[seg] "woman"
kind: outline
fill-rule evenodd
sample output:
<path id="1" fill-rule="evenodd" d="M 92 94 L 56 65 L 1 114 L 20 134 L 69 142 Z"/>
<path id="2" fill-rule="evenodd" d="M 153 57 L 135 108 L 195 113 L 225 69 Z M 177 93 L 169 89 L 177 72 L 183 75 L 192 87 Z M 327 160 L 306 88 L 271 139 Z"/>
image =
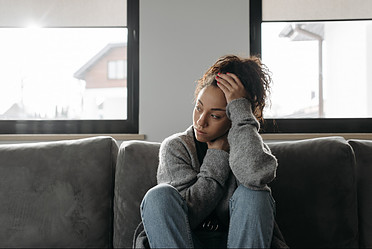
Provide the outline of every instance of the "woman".
<path id="1" fill-rule="evenodd" d="M 274 219 L 275 205 L 270 189 L 267 184 L 275 178 L 277 163 L 268 146 L 264 144 L 258 132 L 259 126 L 266 100 L 266 96 L 271 80 L 268 71 L 258 58 L 243 59 L 233 55 L 220 58 L 204 75 L 198 82 L 195 93 L 195 107 L 193 113 L 193 125 L 183 133 L 176 134 L 164 140 L 160 149 L 160 159 L 157 178 L 159 184 L 147 192 L 141 204 L 141 214 L 144 232 L 135 242 L 135 246 L 144 246 L 143 236 L 147 237 L 147 246 L 154 248 L 190 248 L 199 247 L 258 248 L 279 247 L 286 246 Z"/>

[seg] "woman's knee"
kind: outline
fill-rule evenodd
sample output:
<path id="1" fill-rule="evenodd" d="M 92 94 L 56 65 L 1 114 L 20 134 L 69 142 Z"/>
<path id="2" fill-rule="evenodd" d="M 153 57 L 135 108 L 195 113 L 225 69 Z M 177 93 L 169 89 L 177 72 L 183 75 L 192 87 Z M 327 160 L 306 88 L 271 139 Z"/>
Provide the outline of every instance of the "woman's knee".
<path id="1" fill-rule="evenodd" d="M 170 203 L 175 202 L 173 201 L 179 202 L 182 198 L 176 188 L 168 184 L 160 184 L 156 186 L 147 191 L 147 192 L 144 197 L 141 204 L 141 210 L 147 206 L 151 207 L 151 209 L 155 209 L 157 208 L 161 209 L 165 209 L 165 207 L 169 206 Z"/>
<path id="2" fill-rule="evenodd" d="M 257 190 L 253 190 L 246 187 L 241 184 L 235 191 L 230 201 L 231 205 L 233 205 L 235 209 L 240 207 L 246 210 L 257 213 L 264 212 L 264 213 L 271 212 L 275 213 L 275 203 L 269 191 Z"/>

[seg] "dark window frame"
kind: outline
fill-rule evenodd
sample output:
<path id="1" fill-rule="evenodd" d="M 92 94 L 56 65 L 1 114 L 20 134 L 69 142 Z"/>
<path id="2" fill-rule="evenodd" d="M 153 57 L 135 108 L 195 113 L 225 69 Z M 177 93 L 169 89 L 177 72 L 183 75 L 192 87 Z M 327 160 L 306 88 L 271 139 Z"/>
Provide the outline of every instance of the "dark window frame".
<path id="1" fill-rule="evenodd" d="M 261 133 L 372 133 L 372 118 L 319 118 L 297 119 L 281 119 L 265 119 L 261 127 Z M 262 0 L 250 0 L 250 7 L 250 54 L 260 57 L 262 49 L 261 42 L 261 33 L 262 13 Z"/>
<path id="2" fill-rule="evenodd" d="M 110 134 L 125 133 L 134 134 L 138 133 L 139 129 L 138 118 L 139 120 L 139 0 L 127 0 L 127 26 L 128 30 L 127 53 L 127 67 L 128 76 L 127 74 L 128 84 L 127 89 L 128 93 L 127 104 L 128 111 L 126 120 L 0 120 L 0 134 Z"/>

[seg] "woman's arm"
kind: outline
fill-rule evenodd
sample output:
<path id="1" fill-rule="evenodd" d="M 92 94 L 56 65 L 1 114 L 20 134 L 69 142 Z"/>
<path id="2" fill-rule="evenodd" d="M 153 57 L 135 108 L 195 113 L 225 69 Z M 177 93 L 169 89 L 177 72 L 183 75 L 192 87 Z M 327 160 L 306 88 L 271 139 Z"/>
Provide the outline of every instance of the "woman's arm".
<path id="1" fill-rule="evenodd" d="M 226 74 L 219 74 L 216 78 L 219 87 L 224 93 L 228 103 L 227 108 L 227 114 L 232 123 L 228 137 L 228 141 L 230 145 L 230 167 L 237 180 L 245 186 L 254 189 L 269 189 L 266 185 L 275 178 L 277 165 L 277 159 L 272 155 L 268 146 L 264 144 L 261 137 L 258 132 L 259 128 L 259 124 L 252 112 L 251 104 L 247 98 L 251 98 L 238 77 L 233 74 L 228 73 Z"/>
<path id="2" fill-rule="evenodd" d="M 213 149 L 208 149 L 203 161 L 203 163 L 200 167 L 200 173 L 195 167 L 195 160 L 197 160 L 197 156 L 194 143 L 189 137 L 172 137 L 163 142 L 160 149 L 160 158 L 158 172 L 158 183 L 169 183 L 177 189 L 186 201 L 188 206 L 190 224 L 191 228 L 195 228 L 213 211 L 223 195 L 225 184 L 230 172 L 229 163 L 229 154 L 225 151 Z"/>
<path id="3" fill-rule="evenodd" d="M 245 98 L 231 100 L 227 107 L 227 115 L 232 120 L 232 126 L 228 135 L 228 139 L 230 146 L 230 166 L 237 180 L 245 186 L 255 189 L 267 189 L 267 184 L 275 178 L 277 165 L 277 159 L 272 155 L 268 146 L 264 144 L 262 139 L 258 132 L 260 125 L 252 113 L 250 102 Z"/>

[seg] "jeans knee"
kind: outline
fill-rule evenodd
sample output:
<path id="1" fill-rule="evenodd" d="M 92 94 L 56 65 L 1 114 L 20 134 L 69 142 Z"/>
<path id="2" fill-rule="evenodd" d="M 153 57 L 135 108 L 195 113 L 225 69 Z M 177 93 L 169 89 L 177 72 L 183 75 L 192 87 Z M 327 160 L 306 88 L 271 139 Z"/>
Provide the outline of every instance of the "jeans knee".
<path id="1" fill-rule="evenodd" d="M 180 199 L 182 199 L 177 189 L 172 186 L 168 184 L 160 184 L 156 186 L 147 191 L 147 192 L 144 197 L 141 204 L 141 210 L 142 210 L 147 206 L 151 207 L 152 210 L 158 209 L 159 210 L 166 210 L 170 203 L 175 202 L 179 202 Z"/>
<path id="2" fill-rule="evenodd" d="M 230 201 L 230 222 L 228 243 L 228 247 L 233 248 L 268 248 L 270 247 L 273 231 L 275 220 L 275 206 L 270 192 L 250 189 L 242 185 L 240 185 L 235 191 Z"/>
<path id="3" fill-rule="evenodd" d="M 272 197 L 270 192 L 267 191 L 255 190 L 250 189 L 242 185 L 240 185 L 235 191 L 229 203 L 235 208 L 243 208 L 244 210 L 248 210 L 252 213 L 257 213 L 255 214 L 271 212 L 275 214 L 275 203 Z"/>

